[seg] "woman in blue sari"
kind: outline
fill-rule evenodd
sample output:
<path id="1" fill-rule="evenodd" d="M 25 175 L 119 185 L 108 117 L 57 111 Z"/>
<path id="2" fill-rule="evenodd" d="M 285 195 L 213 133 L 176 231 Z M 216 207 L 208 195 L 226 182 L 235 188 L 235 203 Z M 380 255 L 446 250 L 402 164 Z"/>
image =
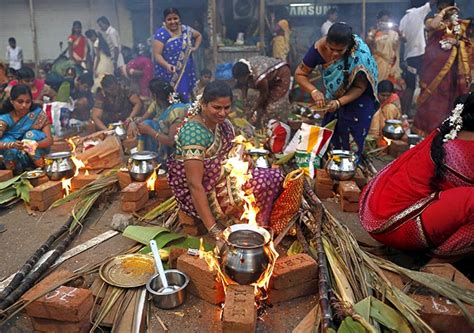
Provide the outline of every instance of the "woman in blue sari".
<path id="1" fill-rule="evenodd" d="M 50 123 L 45 112 L 38 106 L 32 103 L 33 98 L 31 91 L 27 85 L 15 85 L 11 90 L 9 99 L 4 104 L 0 116 L 0 154 L 4 156 L 4 163 L 7 168 L 13 170 L 17 174 L 22 172 L 27 169 L 39 167 L 43 166 L 43 157 L 48 153 L 53 141 L 51 133 Z"/>
<path id="2" fill-rule="evenodd" d="M 337 123 L 331 143 L 335 149 L 351 150 L 350 141 L 350 136 L 352 136 L 357 146 L 356 155 L 360 158 L 364 148 L 364 140 L 368 133 L 373 115 L 378 108 L 377 91 L 377 79 L 378 73 L 376 63 L 368 47 L 360 37 L 352 33 L 352 28 L 344 23 L 335 23 L 329 30 L 328 35 L 317 41 L 308 51 L 295 73 L 295 78 L 302 88 L 310 93 L 318 108 L 326 108 L 326 113 L 323 120 L 323 126 L 337 118 Z M 317 65 L 322 65 L 322 72 L 325 94 L 320 91 L 309 81 L 308 76 Z"/>
<path id="3" fill-rule="evenodd" d="M 174 8 L 168 8 L 163 12 L 164 20 L 164 25 L 155 32 L 153 44 L 153 52 L 155 63 L 155 77 L 163 80 L 169 83 L 175 90 L 183 96 L 184 101 L 189 101 L 193 89 L 196 81 L 195 72 L 192 55 L 192 53 L 198 49 L 202 41 L 202 37 L 200 33 L 188 26 L 181 24 L 179 11 Z"/>
<path id="4" fill-rule="evenodd" d="M 188 109 L 190 105 L 180 102 L 179 98 L 179 94 L 173 92 L 173 88 L 167 83 L 158 79 L 152 79 L 149 84 L 149 88 L 153 96 L 153 101 L 148 108 L 146 113 L 137 121 L 138 129 L 141 134 L 139 140 L 139 149 L 158 152 L 158 158 L 160 163 L 164 165 L 169 155 L 174 152 L 175 138 L 179 126 L 185 118 Z"/>

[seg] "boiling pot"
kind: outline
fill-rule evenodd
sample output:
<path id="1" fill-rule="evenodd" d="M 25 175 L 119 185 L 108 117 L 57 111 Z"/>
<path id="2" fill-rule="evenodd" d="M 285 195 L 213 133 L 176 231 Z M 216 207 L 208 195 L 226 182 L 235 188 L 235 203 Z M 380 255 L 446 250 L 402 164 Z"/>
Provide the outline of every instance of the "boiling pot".
<path id="1" fill-rule="evenodd" d="M 258 281 L 260 277 L 266 270 L 270 262 L 267 249 L 272 237 L 269 231 L 259 226 L 246 224 L 235 224 L 225 229 L 223 233 L 223 237 L 225 243 L 221 251 L 221 265 L 225 274 L 234 281 L 240 284 L 247 285 Z"/>
<path id="2" fill-rule="evenodd" d="M 398 140 L 402 138 L 404 134 L 404 130 L 402 126 L 402 121 L 393 119 L 387 119 L 389 120 L 385 120 L 385 125 L 382 130 L 382 132 L 383 136 L 389 139 L 394 140 Z"/>
<path id="3" fill-rule="evenodd" d="M 153 152 L 149 151 L 143 151 L 132 154 L 128 162 L 128 170 L 131 177 L 134 181 L 138 181 L 142 182 L 147 180 L 149 176 L 153 173 L 157 166 L 156 158 L 157 160 L 157 154 Z"/>
<path id="4" fill-rule="evenodd" d="M 126 139 L 127 135 L 127 133 L 123 123 L 121 122 L 117 122 L 115 123 L 111 123 L 108 125 L 109 129 L 115 130 L 114 131 L 115 135 L 121 139 L 121 140 Z"/>
<path id="5" fill-rule="evenodd" d="M 253 166 L 259 168 L 269 168 L 270 166 L 266 156 L 268 156 L 270 152 L 268 150 L 260 148 L 254 148 L 246 151 L 246 154 L 251 157 L 251 158 L 253 162 Z"/>
<path id="6" fill-rule="evenodd" d="M 326 170 L 332 179 L 341 181 L 348 180 L 352 179 L 356 172 L 357 167 L 355 154 L 350 151 L 344 150 L 333 150 L 327 154 L 329 157 L 326 166 Z"/>
<path id="7" fill-rule="evenodd" d="M 71 178 L 75 173 L 76 167 L 71 158 L 71 152 L 55 152 L 57 153 L 52 153 L 45 156 L 44 170 L 49 179 L 55 181 Z"/>

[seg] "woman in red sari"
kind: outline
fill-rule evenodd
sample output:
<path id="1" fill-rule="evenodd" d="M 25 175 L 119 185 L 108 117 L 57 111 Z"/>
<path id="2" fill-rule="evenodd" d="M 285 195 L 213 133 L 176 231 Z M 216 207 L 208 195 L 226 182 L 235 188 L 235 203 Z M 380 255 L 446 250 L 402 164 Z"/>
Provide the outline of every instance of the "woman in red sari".
<path id="1" fill-rule="evenodd" d="M 427 45 L 423 59 L 423 64 L 420 76 L 421 93 L 417 101 L 417 112 L 414 119 L 414 126 L 422 132 L 429 133 L 440 125 L 448 115 L 450 107 L 457 96 L 468 93 L 471 80 L 468 50 L 470 42 L 466 35 L 470 20 L 461 20 L 458 16 L 458 10 L 454 5 L 454 0 L 438 0 L 438 14 L 433 18 L 427 19 L 425 25 L 428 35 Z"/>
<path id="2" fill-rule="evenodd" d="M 450 117 L 436 130 L 431 133 L 426 139 L 402 155 L 386 167 L 365 187 L 360 200 L 360 217 L 362 226 L 378 241 L 391 247 L 403 250 L 428 250 L 436 256 L 454 256 L 473 253 L 474 247 L 474 93 L 460 98 Z"/>
<path id="3" fill-rule="evenodd" d="M 82 33 L 82 25 L 80 21 L 74 21 L 73 23 L 71 35 L 68 38 L 69 49 L 69 53 L 70 59 L 74 61 L 78 65 L 85 69 L 87 68 L 86 64 L 88 47 L 86 37 Z"/>

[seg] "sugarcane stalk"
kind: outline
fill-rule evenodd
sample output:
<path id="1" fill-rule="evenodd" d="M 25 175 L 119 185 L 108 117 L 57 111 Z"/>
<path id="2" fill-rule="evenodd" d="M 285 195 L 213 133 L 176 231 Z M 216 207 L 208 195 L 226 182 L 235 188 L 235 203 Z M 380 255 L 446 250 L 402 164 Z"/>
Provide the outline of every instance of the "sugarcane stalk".
<path id="1" fill-rule="evenodd" d="M 9 296 L 9 294 L 19 286 L 23 280 L 31 271 L 40 258 L 48 251 L 54 242 L 55 242 L 68 231 L 69 227 L 73 223 L 73 218 L 74 217 L 70 216 L 65 224 L 59 228 L 56 232 L 51 235 L 44 244 L 39 247 L 35 252 L 25 263 L 19 270 L 15 275 L 11 282 L 8 285 L 0 294 L 0 299 L 3 300 Z"/>
<path id="2" fill-rule="evenodd" d="M 18 286 L 17 288 L 12 291 L 9 295 L 0 302 L 0 311 L 5 309 L 14 303 L 27 291 L 32 288 L 35 283 L 50 267 L 59 257 L 65 250 L 79 232 L 80 228 L 75 228 L 75 230 L 67 235 L 67 237 L 59 244 L 48 258 L 39 266 L 37 270 L 28 274 Z"/>

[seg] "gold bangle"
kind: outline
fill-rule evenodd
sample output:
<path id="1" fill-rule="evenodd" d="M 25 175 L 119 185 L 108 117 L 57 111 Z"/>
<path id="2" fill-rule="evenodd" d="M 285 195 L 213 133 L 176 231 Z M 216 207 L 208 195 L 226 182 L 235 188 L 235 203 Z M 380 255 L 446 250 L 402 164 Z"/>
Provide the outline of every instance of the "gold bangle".
<path id="1" fill-rule="evenodd" d="M 312 95 L 314 92 L 318 92 L 320 91 L 316 88 L 312 90 L 310 94 Z"/>

